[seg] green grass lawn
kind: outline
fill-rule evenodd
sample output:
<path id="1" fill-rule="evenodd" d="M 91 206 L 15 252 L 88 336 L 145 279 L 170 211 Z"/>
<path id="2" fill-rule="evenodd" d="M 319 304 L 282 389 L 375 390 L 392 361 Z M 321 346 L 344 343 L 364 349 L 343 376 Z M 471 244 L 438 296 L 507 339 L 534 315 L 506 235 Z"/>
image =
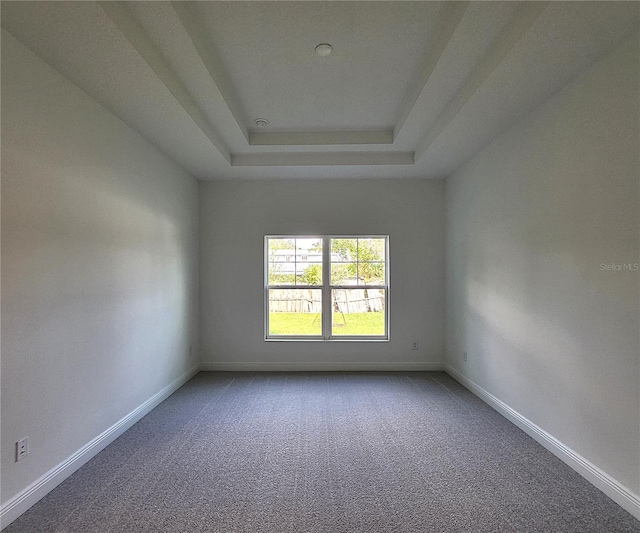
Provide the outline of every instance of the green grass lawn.
<path id="1" fill-rule="evenodd" d="M 270 335 L 322 335 L 320 314 L 306 313 L 292 313 L 272 312 L 269 319 Z M 384 335 L 384 312 L 367 312 L 342 315 L 338 313 L 334 314 L 333 335 Z"/>

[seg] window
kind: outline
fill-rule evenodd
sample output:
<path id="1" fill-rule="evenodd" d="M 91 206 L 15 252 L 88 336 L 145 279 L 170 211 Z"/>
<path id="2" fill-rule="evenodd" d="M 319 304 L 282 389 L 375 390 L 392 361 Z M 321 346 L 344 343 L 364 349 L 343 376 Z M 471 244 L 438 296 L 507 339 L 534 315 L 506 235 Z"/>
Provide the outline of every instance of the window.
<path id="1" fill-rule="evenodd" d="M 351 340 L 388 340 L 388 236 L 265 236 L 265 323 L 266 339 Z"/>

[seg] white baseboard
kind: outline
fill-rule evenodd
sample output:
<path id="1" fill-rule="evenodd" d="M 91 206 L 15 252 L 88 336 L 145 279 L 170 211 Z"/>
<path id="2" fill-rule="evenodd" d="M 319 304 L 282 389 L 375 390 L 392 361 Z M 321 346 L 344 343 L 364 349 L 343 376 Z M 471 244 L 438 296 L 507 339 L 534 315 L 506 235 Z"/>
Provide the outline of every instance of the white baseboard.
<path id="1" fill-rule="evenodd" d="M 302 362 L 222 362 L 200 362 L 200 370 L 205 371 L 444 371 L 444 363 L 440 362 Z"/>
<path id="2" fill-rule="evenodd" d="M 561 460 L 586 479 L 624 509 L 640 520 L 640 496 L 634 493 L 602 470 L 515 410 L 447 364 L 445 364 L 445 371 L 453 378 L 508 419 Z"/>
<path id="3" fill-rule="evenodd" d="M 174 381 L 78 450 L 74 454 L 42 476 L 0 507 L 0 529 L 3 529 L 77 470 L 168 397 L 196 374 L 199 370 L 199 365 L 197 365 Z"/>

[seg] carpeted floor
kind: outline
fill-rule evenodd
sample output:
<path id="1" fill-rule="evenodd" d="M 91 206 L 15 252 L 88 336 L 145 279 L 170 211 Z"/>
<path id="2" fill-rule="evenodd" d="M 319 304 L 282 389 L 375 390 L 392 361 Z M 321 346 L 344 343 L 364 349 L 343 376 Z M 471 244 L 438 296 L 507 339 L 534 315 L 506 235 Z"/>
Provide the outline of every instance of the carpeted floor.
<path id="1" fill-rule="evenodd" d="M 235 532 L 268 533 L 451 532 L 640 532 L 640 523 L 559 460 L 445 374 L 435 373 L 201 373 L 8 527 L 5 533 L 32 532 Z"/>

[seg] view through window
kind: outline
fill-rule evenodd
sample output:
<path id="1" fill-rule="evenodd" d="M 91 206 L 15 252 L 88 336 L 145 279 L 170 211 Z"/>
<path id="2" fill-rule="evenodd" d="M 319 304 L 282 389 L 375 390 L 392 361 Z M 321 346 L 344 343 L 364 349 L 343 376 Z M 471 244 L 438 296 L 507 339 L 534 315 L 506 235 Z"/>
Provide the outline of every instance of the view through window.
<path id="1" fill-rule="evenodd" d="M 365 339 L 383 340 L 388 338 L 388 236 L 266 236 L 265 241 L 265 320 L 266 338 L 325 339 Z"/>

